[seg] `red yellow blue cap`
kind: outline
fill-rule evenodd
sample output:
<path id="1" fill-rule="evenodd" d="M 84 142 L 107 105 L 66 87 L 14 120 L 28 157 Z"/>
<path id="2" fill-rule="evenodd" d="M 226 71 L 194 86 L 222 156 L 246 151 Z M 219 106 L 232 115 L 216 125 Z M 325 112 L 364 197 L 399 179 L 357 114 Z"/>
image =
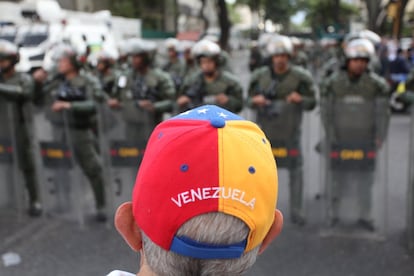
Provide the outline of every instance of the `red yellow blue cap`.
<path id="1" fill-rule="evenodd" d="M 156 244 L 166 250 L 190 257 L 206 259 L 237 258 L 261 244 L 273 223 L 278 191 L 277 169 L 269 141 L 257 125 L 215 105 L 205 105 L 180 114 L 159 124 L 154 130 L 150 138 L 137 176 L 133 193 L 133 212 L 136 223 L 145 234 Z M 187 237 L 176 237 L 177 230 L 187 221 L 196 216 L 212 212 L 221 212 L 239 218 L 251 229 L 245 240 L 229 245 L 212 245 L 193 240 Z"/>

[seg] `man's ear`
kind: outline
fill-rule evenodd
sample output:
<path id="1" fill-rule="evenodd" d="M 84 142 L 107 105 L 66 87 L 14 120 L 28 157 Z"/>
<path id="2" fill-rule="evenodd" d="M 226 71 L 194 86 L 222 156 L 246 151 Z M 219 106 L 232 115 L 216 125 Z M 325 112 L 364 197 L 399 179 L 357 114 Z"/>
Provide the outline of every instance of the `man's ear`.
<path id="1" fill-rule="evenodd" d="M 282 213 L 278 210 L 276 208 L 274 217 L 274 221 L 272 225 L 264 239 L 261 245 L 259 250 L 259 254 L 262 254 L 268 246 L 280 233 L 282 229 L 283 225 L 283 217 Z"/>
<path id="2" fill-rule="evenodd" d="M 142 248 L 142 238 L 139 227 L 136 224 L 133 216 L 132 207 L 132 202 L 127 202 L 119 206 L 116 212 L 115 217 L 115 226 L 118 231 L 123 238 L 127 243 L 133 250 L 139 252 Z"/>

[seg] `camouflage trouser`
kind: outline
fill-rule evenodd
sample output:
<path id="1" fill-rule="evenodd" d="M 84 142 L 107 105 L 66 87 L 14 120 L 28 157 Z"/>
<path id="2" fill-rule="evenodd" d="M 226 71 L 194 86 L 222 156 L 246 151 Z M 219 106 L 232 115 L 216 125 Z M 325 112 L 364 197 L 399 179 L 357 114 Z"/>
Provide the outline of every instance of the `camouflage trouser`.
<path id="1" fill-rule="evenodd" d="M 22 170 L 25 181 L 26 188 L 28 192 L 29 200 L 30 204 L 37 202 L 39 200 L 38 195 L 38 178 L 36 172 L 35 160 L 32 141 L 28 132 L 24 124 L 17 124 L 16 130 L 17 148 L 17 152 L 18 156 L 19 166 Z"/>
<path id="2" fill-rule="evenodd" d="M 290 206 L 290 212 L 291 218 L 303 218 L 304 214 L 303 213 L 303 173 L 302 168 L 291 168 L 293 169 L 289 169 L 289 174 Z"/>
<path id="3" fill-rule="evenodd" d="M 289 197 L 290 215 L 292 220 L 300 219 L 304 218 L 303 205 L 303 157 L 302 157 L 300 144 L 298 141 L 298 137 L 286 143 L 286 147 L 292 149 L 297 149 L 299 154 L 298 156 L 294 157 L 289 157 L 289 159 L 285 165 L 285 167 L 289 172 Z M 282 167 L 278 167 L 279 170 Z"/>
<path id="4" fill-rule="evenodd" d="M 94 194 L 96 205 L 98 209 L 105 207 L 105 196 L 103 174 L 103 168 L 99 157 L 96 148 L 95 136 L 90 129 L 77 129 L 71 128 L 70 131 L 71 138 L 73 145 L 74 155 L 81 169 L 88 179 L 91 185 Z"/>
<path id="5" fill-rule="evenodd" d="M 372 194 L 371 196 L 374 179 L 374 172 L 370 171 L 333 171 L 333 178 L 331 190 L 331 202 L 332 206 L 331 213 L 332 211 L 331 217 L 338 218 L 341 202 L 344 193 L 351 183 L 357 185 L 357 189 L 356 193 L 359 211 L 359 218 L 369 221 L 371 220 Z"/>

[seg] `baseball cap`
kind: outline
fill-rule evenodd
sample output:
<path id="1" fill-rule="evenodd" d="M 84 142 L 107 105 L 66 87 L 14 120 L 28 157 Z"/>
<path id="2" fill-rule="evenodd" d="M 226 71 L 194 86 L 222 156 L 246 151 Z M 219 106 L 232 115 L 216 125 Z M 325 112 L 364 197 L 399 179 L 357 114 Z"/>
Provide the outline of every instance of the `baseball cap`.
<path id="1" fill-rule="evenodd" d="M 269 141 L 257 125 L 215 105 L 206 105 L 182 113 L 159 124 L 154 130 L 149 140 L 138 172 L 132 197 L 133 213 L 136 224 L 153 242 L 165 250 L 186 256 L 201 259 L 221 259 L 238 258 L 261 244 L 273 223 L 278 191 L 277 169 Z M 246 239 L 237 243 L 228 245 L 207 244 L 190 238 L 176 235 L 179 228 L 187 221 L 196 216 L 211 212 L 219 212 L 236 217 L 244 222 L 250 230 Z"/>

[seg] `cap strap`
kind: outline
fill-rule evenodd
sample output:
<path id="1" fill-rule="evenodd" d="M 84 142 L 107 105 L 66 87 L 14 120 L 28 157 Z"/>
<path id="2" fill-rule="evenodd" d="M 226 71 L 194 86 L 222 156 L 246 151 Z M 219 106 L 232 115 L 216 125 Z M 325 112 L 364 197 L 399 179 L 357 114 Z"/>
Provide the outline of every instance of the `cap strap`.
<path id="1" fill-rule="evenodd" d="M 201 259 L 221 259 L 240 258 L 244 252 L 247 242 L 247 238 L 240 242 L 228 245 L 216 245 L 199 242 L 184 236 L 179 237 L 175 236 L 173 239 L 170 249 L 170 251 L 174 252 L 178 254 L 190 257 Z"/>

